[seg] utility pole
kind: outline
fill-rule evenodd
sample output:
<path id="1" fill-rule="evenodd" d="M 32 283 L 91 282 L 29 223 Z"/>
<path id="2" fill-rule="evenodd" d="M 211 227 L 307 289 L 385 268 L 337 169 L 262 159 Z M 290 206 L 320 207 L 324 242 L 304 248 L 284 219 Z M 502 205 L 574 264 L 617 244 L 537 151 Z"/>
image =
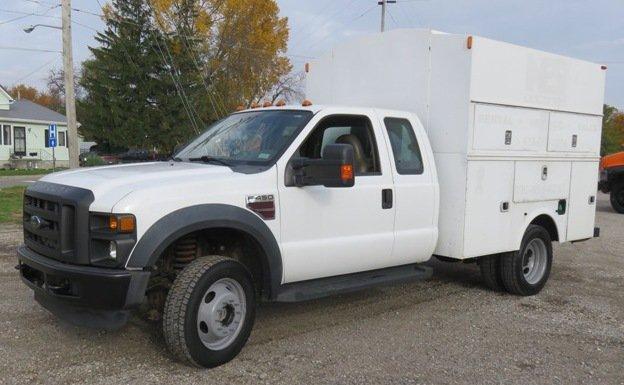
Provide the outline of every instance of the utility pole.
<path id="1" fill-rule="evenodd" d="M 79 167 L 79 148 L 77 126 L 75 98 L 72 48 L 71 25 L 71 0 L 62 0 L 62 31 L 64 76 L 65 88 L 66 116 L 67 120 L 67 139 L 69 158 L 69 168 L 75 168 Z"/>
<path id="2" fill-rule="evenodd" d="M 381 32 L 383 33 L 385 30 L 386 5 L 388 4 L 392 4 L 396 3 L 396 0 L 380 0 L 379 2 L 378 0 L 378 5 L 381 5 Z"/>

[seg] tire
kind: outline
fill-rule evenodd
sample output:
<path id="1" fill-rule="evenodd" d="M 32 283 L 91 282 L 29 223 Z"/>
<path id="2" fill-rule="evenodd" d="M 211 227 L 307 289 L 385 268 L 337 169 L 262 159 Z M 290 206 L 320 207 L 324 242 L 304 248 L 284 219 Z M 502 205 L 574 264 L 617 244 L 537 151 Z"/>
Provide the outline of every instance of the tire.
<path id="1" fill-rule="evenodd" d="M 514 252 L 506 253 L 501 259 L 501 269 L 503 285 L 508 292 L 514 294 L 524 296 L 529 296 L 534 295 L 540 292 L 546 283 L 549 277 L 553 258 L 551 237 L 547 231 L 543 227 L 535 225 L 529 225 L 522 239 L 520 250 Z"/>
<path id="2" fill-rule="evenodd" d="M 490 255 L 479 258 L 478 263 L 480 268 L 482 280 L 488 288 L 494 291 L 503 291 L 505 290 L 502 279 L 501 266 L 500 259 L 503 257 L 499 254 L 495 255 Z"/>
<path id="3" fill-rule="evenodd" d="M 167 347 L 178 360 L 200 367 L 214 367 L 232 360 L 240 351 L 245 344 L 251 332 L 255 317 L 255 295 L 251 274 L 242 264 L 235 260 L 221 256 L 207 256 L 195 260 L 185 267 L 175 279 L 166 299 L 163 317 L 163 332 Z"/>
<path id="4" fill-rule="evenodd" d="M 611 205 L 615 211 L 619 213 L 624 214 L 624 182 L 620 182 L 615 184 L 611 190 L 610 195 L 610 199 Z"/>

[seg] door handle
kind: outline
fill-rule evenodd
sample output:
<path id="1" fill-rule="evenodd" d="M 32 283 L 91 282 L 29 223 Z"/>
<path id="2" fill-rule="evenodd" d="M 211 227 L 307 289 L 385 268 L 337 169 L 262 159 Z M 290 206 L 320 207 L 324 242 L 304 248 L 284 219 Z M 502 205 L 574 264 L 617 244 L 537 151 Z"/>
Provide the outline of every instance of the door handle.
<path id="1" fill-rule="evenodd" d="M 393 207 L 393 193 L 392 189 L 383 189 L 382 192 L 382 209 L 389 209 Z"/>

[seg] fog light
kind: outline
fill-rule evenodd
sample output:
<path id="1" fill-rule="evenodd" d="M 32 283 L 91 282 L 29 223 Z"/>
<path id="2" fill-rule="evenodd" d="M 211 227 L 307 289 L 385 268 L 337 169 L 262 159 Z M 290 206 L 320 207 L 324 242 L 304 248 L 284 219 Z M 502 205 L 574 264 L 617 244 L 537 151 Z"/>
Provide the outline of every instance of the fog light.
<path id="1" fill-rule="evenodd" d="M 112 241 L 109 244 L 109 257 L 112 259 L 116 260 L 117 256 L 117 249 L 116 242 Z"/>

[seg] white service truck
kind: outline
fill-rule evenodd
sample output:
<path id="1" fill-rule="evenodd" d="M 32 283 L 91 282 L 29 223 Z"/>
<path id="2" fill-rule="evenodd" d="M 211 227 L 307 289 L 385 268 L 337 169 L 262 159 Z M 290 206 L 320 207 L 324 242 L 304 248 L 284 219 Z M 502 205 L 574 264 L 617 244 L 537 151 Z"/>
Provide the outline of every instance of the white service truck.
<path id="1" fill-rule="evenodd" d="M 73 170 L 48 175 L 26 189 L 24 204 L 24 244 L 17 250 L 21 279 L 34 290 L 36 300 L 58 316 L 76 323 L 111 328 L 123 325 L 130 309 L 143 304 L 156 316 L 161 312 L 164 338 L 173 355 L 191 364 L 209 367 L 227 362 L 238 354 L 251 333 L 257 300 L 298 301 L 377 285 L 427 277 L 432 269 L 422 264 L 434 255 L 441 259 L 477 262 L 487 287 L 520 295 L 538 294 L 549 277 L 553 257 L 552 243 L 585 240 L 598 235 L 594 225 L 605 69 L 599 65 L 474 36 L 446 34 L 425 30 L 400 30 L 360 38 L 336 48 L 307 66 L 307 95 L 315 104 L 248 109 L 235 113 L 209 127 L 168 161 Z"/>

